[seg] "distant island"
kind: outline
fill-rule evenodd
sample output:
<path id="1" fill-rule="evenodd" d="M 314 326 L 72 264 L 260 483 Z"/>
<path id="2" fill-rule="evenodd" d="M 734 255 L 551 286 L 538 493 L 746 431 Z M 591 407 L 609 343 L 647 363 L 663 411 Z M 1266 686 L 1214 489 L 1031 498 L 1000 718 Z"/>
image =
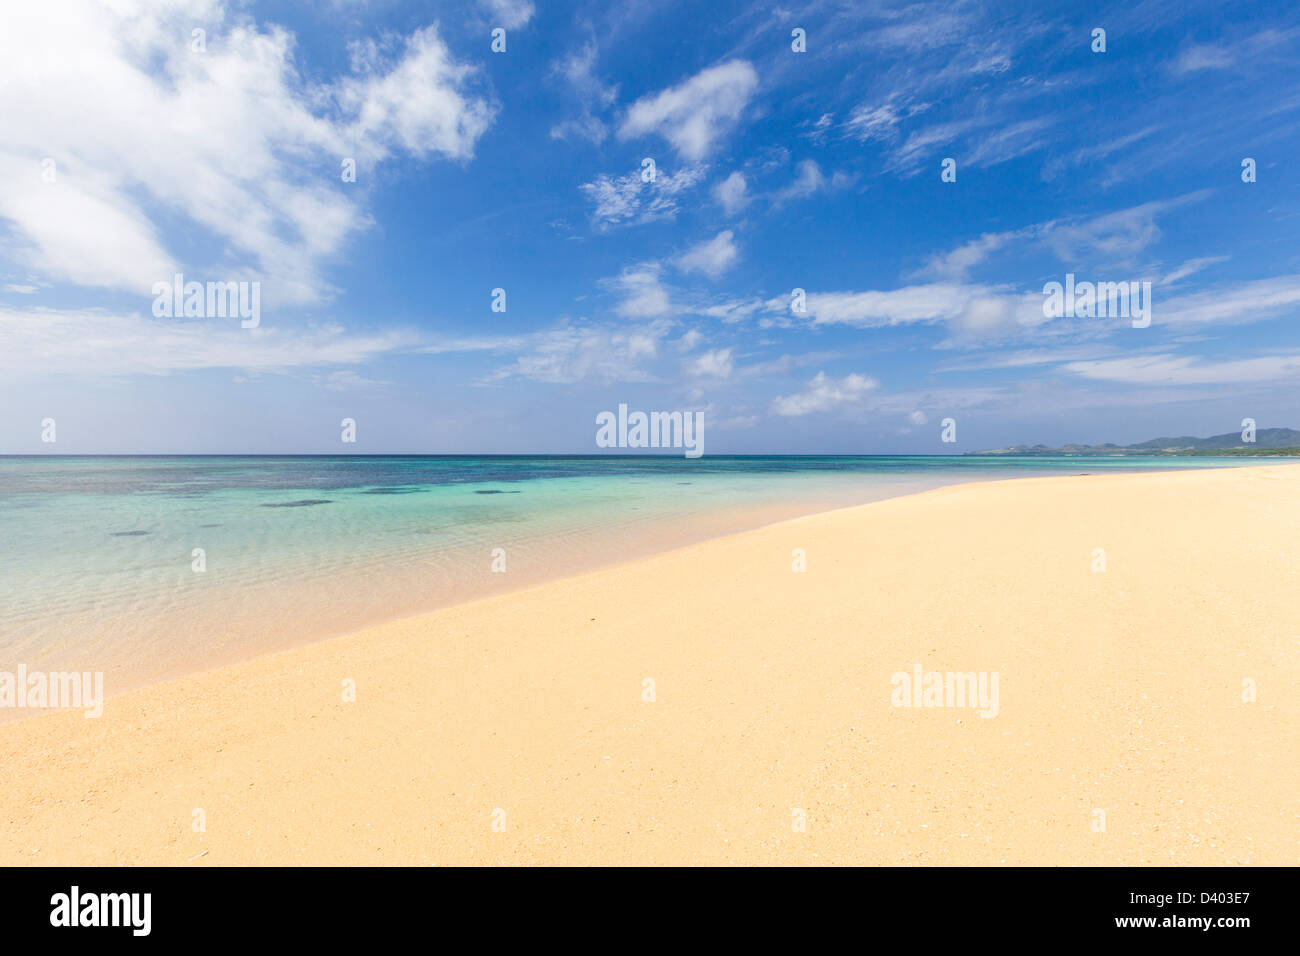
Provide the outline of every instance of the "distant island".
<path id="1" fill-rule="evenodd" d="M 1245 443 L 1239 431 L 1203 438 L 1188 436 L 1155 438 L 1138 444 L 1120 445 L 1109 443 L 1098 445 L 1069 444 L 1059 447 L 1021 445 L 970 453 L 982 455 L 1029 456 L 1256 456 L 1272 457 L 1300 456 L 1300 431 L 1288 428 L 1268 428 L 1257 430 L 1255 443 Z"/>

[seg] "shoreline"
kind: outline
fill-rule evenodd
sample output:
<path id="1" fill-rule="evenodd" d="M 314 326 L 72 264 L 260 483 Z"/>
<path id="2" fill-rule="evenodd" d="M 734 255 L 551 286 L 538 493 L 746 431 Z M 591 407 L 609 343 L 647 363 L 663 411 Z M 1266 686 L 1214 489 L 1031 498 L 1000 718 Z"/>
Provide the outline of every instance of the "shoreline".
<path id="1" fill-rule="evenodd" d="M 702 518 L 710 526 L 701 532 L 694 529 L 701 516 L 669 515 L 655 533 L 627 526 L 615 528 L 612 538 L 619 543 L 602 554 L 599 550 L 561 558 L 562 568 L 519 572 L 517 560 L 510 575 L 489 583 L 465 595 L 426 595 L 406 608 L 361 614 L 350 607 L 351 620 L 293 634 L 262 645 L 229 648 L 220 652 L 208 652 L 205 660 L 170 667 L 163 671 L 108 681 L 106 700 L 138 689 L 245 662 L 263 656 L 336 639 L 366 630 L 493 597 L 503 596 L 662 555 L 694 545 L 760 529 L 784 522 L 927 492 L 952 485 L 1016 480 L 1035 476 L 991 477 L 974 476 L 929 487 L 872 485 L 853 494 L 860 499 L 849 504 L 831 498 L 825 490 L 788 501 L 738 504 L 715 508 Z M 169 611 L 164 619 L 173 622 L 176 633 L 194 627 L 193 606 L 185 605 L 181 611 Z M 57 710 L 18 714 L 0 706 L 0 725 L 16 720 L 31 719 Z M 31 670 L 83 672 L 86 666 L 42 666 L 28 663 Z M 295 583 L 298 593 L 309 596 L 313 585 L 304 579 Z M 363 569 L 373 575 L 386 566 L 377 561 Z M 257 584 L 252 590 L 259 593 L 267 590 L 269 585 Z M 850 496 L 843 488 L 835 492 L 839 500 Z M 212 610 L 205 607 L 201 620 L 212 616 Z M 263 606 L 268 602 L 259 597 L 252 604 Z"/>
<path id="2" fill-rule="evenodd" d="M 106 702 L 124 695 L 214 672 L 300 649 L 347 639 L 371 630 L 403 623 L 429 615 L 496 599 L 500 599 L 592 575 L 616 570 L 694 547 L 810 518 L 863 508 L 880 502 L 921 496 L 961 485 L 1020 481 L 1039 476 L 978 479 L 916 491 L 909 491 L 870 501 L 829 507 L 763 522 L 735 530 L 724 531 L 680 544 L 669 545 L 649 552 L 615 560 L 576 571 L 561 572 L 556 576 L 519 584 L 487 595 L 455 600 L 413 612 L 386 616 L 361 625 L 286 643 L 137 683 L 105 694 L 102 700 Z M 0 727 L 11 722 L 59 715 L 60 709 L 48 708 L 39 712 L 17 715 L 0 708 Z"/>
<path id="3" fill-rule="evenodd" d="M 1300 471 L 1270 466 L 976 481 L 784 520 L 617 565 L 417 615 L 112 695 L 97 721 L 69 711 L 25 716 L 0 724 L 0 757 L 14 773 L 0 800 L 1 862 L 46 864 L 433 863 L 1057 863 L 1296 864 L 1300 819 L 1285 781 L 1300 735 L 1295 639 Z M 891 676 L 916 668 L 1000 675 L 1001 704 L 989 718 L 969 709 L 891 704 Z M 1240 701 L 1242 679 L 1258 683 L 1258 700 Z M 1092 549 L 1104 545 L 1109 567 L 1096 574 Z M 806 551 L 806 571 L 792 572 L 793 548 Z M 791 829 L 794 810 L 804 811 L 806 830 Z M 1096 810 L 1109 815 L 1106 830 L 1094 831 Z"/>
<path id="4" fill-rule="evenodd" d="M 632 553 L 616 558 L 603 557 L 552 574 L 545 572 L 529 576 L 522 582 L 482 594 L 446 599 L 431 599 L 421 608 L 374 615 L 362 621 L 304 635 L 296 635 L 261 648 L 230 651 L 198 664 L 143 678 L 132 678 L 104 694 L 103 702 L 138 690 L 218 670 L 292 650 L 346 638 L 370 629 L 395 624 L 428 614 L 498 597 L 503 597 L 595 573 L 612 570 L 702 544 L 769 528 L 784 523 L 868 506 L 880 502 L 928 494 L 951 487 L 1030 480 L 1036 478 L 1081 477 L 1077 475 L 1027 475 L 1021 476 L 973 477 L 928 488 L 901 490 L 855 503 L 828 505 L 824 497 L 810 497 L 790 506 L 757 505 L 719 510 L 711 516 L 720 520 L 723 528 L 699 536 L 677 534 L 656 539 L 628 535 L 626 546 Z M 0 725 L 57 714 L 60 709 L 50 708 L 29 713 L 14 713 L 12 709 L 0 707 Z M 85 668 L 50 668 L 44 670 L 83 672 Z M 771 514 L 792 509 L 797 513 L 775 518 Z M 1158 471 L 1124 472 L 1120 474 L 1164 474 Z M 1187 471 L 1213 471 L 1219 469 L 1207 468 Z M 684 519 L 671 519 L 679 525 Z"/>

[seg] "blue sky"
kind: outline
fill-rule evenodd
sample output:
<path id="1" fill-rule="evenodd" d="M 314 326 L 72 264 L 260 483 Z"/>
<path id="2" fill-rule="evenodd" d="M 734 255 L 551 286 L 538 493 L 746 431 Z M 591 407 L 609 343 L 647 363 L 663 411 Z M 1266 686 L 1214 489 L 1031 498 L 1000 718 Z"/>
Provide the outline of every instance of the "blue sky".
<path id="1" fill-rule="evenodd" d="M 1300 9 L 1294 4 L 806 3 L 367 2 L 272 3 L 61 0 L 6 9 L 0 65 L 0 452 L 595 452 L 595 414 L 618 407 L 705 412 L 705 453 L 950 453 L 1022 443 L 1101 442 L 1235 431 L 1246 416 L 1265 426 L 1300 426 L 1300 198 L 1294 164 L 1300 142 Z M 189 281 L 260 282 L 260 325 L 243 329 L 237 318 L 155 318 L 152 286 L 179 271 Z M 1120 318 L 1044 318 L 1043 285 L 1071 274 L 1092 282 L 1151 281 L 1151 327 Z M 357 444 L 340 445 L 341 418 L 357 420 Z M 956 419 L 958 443 L 940 443 L 940 421 Z M 43 419 L 57 421 L 57 443 L 41 443 Z M 790 310 L 792 289 L 806 289 L 806 312 Z M 956 160 L 956 182 L 940 180 L 944 159 Z M 792 30 L 806 31 L 806 53 L 792 50 Z M 1093 52 L 1093 29 L 1106 30 L 1106 52 Z M 506 290 L 506 311 L 491 311 L 495 288 Z M 1246 157 L 1255 160 L 1256 182 L 1241 180 Z M 496 27 L 505 30 L 505 52 L 490 49 Z"/>

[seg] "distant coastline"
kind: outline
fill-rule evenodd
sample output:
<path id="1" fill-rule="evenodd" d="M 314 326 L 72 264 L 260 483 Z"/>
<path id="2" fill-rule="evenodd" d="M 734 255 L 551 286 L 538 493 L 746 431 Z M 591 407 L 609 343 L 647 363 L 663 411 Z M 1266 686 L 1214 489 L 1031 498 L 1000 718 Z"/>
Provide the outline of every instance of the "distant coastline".
<path id="1" fill-rule="evenodd" d="M 1246 441 L 1241 433 L 1234 432 L 1203 438 L 1187 436 L 1157 438 L 1133 445 L 1120 445 L 1109 443 L 1098 445 L 1070 444 L 1058 447 L 1021 445 L 969 453 L 973 455 L 1033 457 L 1124 457 L 1128 456 L 1161 457 L 1197 456 L 1208 457 L 1242 456 L 1255 457 L 1300 457 L 1300 431 L 1288 428 L 1268 428 L 1255 431 L 1253 441 Z"/>

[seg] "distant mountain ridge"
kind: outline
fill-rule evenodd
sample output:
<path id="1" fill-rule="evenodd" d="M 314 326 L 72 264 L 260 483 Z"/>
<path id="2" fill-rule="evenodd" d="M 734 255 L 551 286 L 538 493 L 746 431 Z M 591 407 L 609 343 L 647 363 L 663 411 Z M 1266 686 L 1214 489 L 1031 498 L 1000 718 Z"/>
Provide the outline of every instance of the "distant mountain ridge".
<path id="1" fill-rule="evenodd" d="M 1022 445 L 976 452 L 981 455 L 1054 456 L 1194 455 L 1226 454 L 1231 455 L 1300 455 L 1300 431 L 1289 428 L 1266 428 L 1257 430 L 1254 443 L 1244 442 L 1240 432 L 1232 432 L 1201 439 L 1193 436 L 1161 437 L 1130 445 L 1119 445 L 1108 443 L 1097 445 L 1070 444 L 1058 447 Z"/>

